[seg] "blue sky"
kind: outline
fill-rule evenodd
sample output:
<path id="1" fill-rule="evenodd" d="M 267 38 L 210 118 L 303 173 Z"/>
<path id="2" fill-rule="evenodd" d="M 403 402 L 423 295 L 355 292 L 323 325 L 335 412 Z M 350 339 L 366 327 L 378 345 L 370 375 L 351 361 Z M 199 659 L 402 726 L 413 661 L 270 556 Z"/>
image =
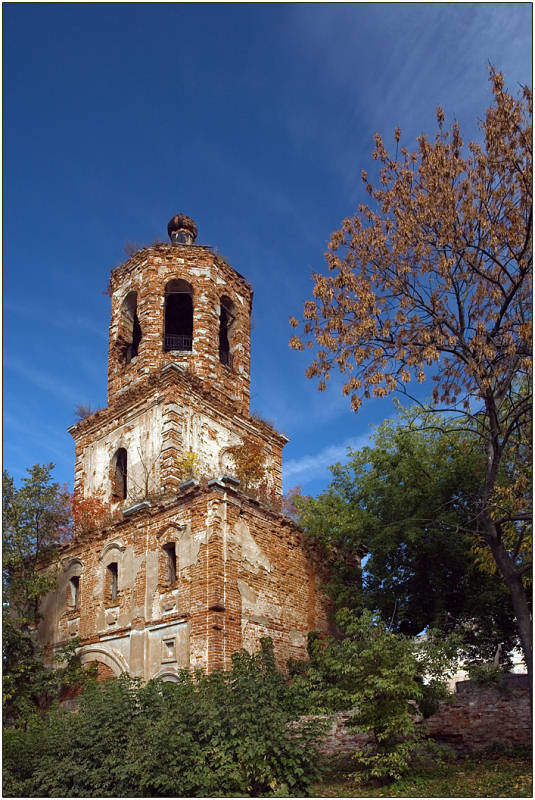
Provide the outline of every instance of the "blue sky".
<path id="1" fill-rule="evenodd" d="M 3 3 L 4 194 L 4 467 L 19 480 L 31 463 L 55 461 L 57 480 L 73 483 L 74 445 L 66 429 L 73 422 L 76 403 L 105 406 L 109 300 L 105 293 L 110 269 L 125 259 L 125 242 L 147 243 L 166 234 L 167 221 L 179 211 L 196 219 L 200 243 L 214 245 L 255 287 L 251 408 L 269 419 L 292 440 L 285 448 L 285 488 L 302 483 L 304 492 L 319 492 L 329 481 L 327 465 L 344 458 L 347 446 L 363 446 L 373 426 L 394 413 L 391 400 L 368 401 L 355 416 L 334 379 L 324 394 L 303 376 L 308 356 L 288 350 L 289 315 L 299 316 L 312 288 L 311 272 L 325 270 L 324 253 L 330 233 L 365 199 L 359 173 L 369 166 L 375 131 L 389 141 L 397 124 L 409 148 L 421 132 L 434 133 L 436 105 L 443 105 L 447 119 L 458 118 L 465 139 L 477 136 L 477 123 L 491 99 L 486 68 L 488 61 L 504 72 L 509 89 L 531 80 L 531 4 L 349 4 Z"/>

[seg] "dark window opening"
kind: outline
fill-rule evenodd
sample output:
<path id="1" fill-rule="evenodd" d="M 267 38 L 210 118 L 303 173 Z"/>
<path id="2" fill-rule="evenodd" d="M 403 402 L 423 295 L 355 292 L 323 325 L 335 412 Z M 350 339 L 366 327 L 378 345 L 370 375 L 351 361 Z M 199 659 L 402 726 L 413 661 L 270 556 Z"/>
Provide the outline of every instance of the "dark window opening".
<path id="1" fill-rule="evenodd" d="M 113 481 L 112 492 L 114 499 L 119 500 L 125 500 L 127 496 L 127 451 L 123 448 L 119 448 L 114 457 L 112 481 Z"/>
<path id="2" fill-rule="evenodd" d="M 132 342 L 127 349 L 126 356 L 126 363 L 130 363 L 132 359 L 138 355 L 139 345 L 142 337 L 142 333 L 138 317 L 136 312 L 134 316 L 132 336 Z"/>
<path id="3" fill-rule="evenodd" d="M 108 588 L 109 592 L 109 596 L 112 601 L 114 601 L 117 599 L 118 589 L 118 566 L 117 562 L 111 562 L 107 567 Z"/>
<path id="4" fill-rule="evenodd" d="M 219 358 L 220 362 L 228 366 L 232 366 L 232 359 L 230 345 L 229 335 L 234 319 L 232 302 L 227 298 L 222 298 L 220 308 L 219 331 Z"/>
<path id="5" fill-rule="evenodd" d="M 165 291 L 164 336 L 164 351 L 176 350 L 187 351 L 192 351 L 193 323 L 193 295 L 191 286 L 184 280 L 172 280 L 167 285 Z"/>
<path id="6" fill-rule="evenodd" d="M 176 550 L 174 541 L 164 545 L 163 549 L 166 555 L 167 561 L 167 579 L 169 584 L 172 584 L 176 581 L 177 577 Z"/>
<path id="7" fill-rule="evenodd" d="M 119 321 L 119 326 L 117 344 L 121 357 L 125 364 L 130 363 L 134 357 L 138 356 L 139 345 L 142 338 L 142 332 L 137 313 L 137 293 L 132 290 L 126 297 L 122 304 Z"/>
<path id="8" fill-rule="evenodd" d="M 76 611 L 79 608 L 80 590 L 80 576 L 74 576 L 70 579 L 71 599 L 71 604 Z"/>

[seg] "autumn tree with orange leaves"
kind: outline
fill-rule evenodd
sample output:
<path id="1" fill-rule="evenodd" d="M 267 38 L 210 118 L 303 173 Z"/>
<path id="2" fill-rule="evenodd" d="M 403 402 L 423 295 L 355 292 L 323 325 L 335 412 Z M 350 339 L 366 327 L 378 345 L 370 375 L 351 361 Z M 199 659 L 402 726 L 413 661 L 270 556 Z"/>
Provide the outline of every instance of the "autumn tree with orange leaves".
<path id="1" fill-rule="evenodd" d="M 101 491 L 89 496 L 84 496 L 80 490 L 75 490 L 71 497 L 71 509 L 73 533 L 79 535 L 95 529 L 110 522 L 110 506 L 104 499 L 103 493 Z"/>
<path id="2" fill-rule="evenodd" d="M 228 455 L 232 458 L 234 465 L 234 471 L 242 486 L 246 490 L 257 485 L 266 475 L 267 471 L 265 450 L 263 445 L 248 439 L 240 445 L 229 447 L 227 450 Z"/>
<path id="3" fill-rule="evenodd" d="M 485 450 L 485 470 L 478 495 L 479 526 L 499 572 L 511 595 L 528 672 L 532 670 L 532 633 L 525 581 L 531 565 L 517 557 L 530 530 L 528 491 L 520 479 L 522 470 L 530 466 L 532 339 L 531 277 L 532 257 L 532 92 L 525 86 L 517 99 L 504 88 L 503 76 L 492 68 L 489 75 L 495 101 L 480 124 L 482 141 L 464 144 L 456 121 L 447 129 L 443 109 L 437 109 L 438 130 L 433 141 L 421 135 L 415 153 L 400 145 L 401 131 L 395 129 L 395 156 L 390 155 L 378 134 L 372 156 L 380 164 L 379 179 L 374 184 L 363 171 L 362 176 L 371 204 L 364 204 L 331 236 L 327 257 L 329 275 L 314 274 L 313 299 L 305 303 L 302 332 L 290 341 L 292 348 L 316 347 L 315 356 L 306 373 L 323 390 L 334 368 L 347 377 L 343 390 L 357 412 L 364 397 L 383 397 L 395 391 L 409 395 L 408 384 L 432 376 L 434 404 L 463 414 Z M 506 462 L 519 464 L 506 492 L 500 482 Z"/>

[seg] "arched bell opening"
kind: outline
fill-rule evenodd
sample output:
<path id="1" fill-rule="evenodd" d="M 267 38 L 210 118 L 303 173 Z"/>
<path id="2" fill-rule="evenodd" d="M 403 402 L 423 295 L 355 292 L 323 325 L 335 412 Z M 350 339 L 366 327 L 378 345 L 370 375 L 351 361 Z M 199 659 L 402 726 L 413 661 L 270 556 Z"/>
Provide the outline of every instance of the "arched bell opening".
<path id="1" fill-rule="evenodd" d="M 193 334 L 193 288 L 188 282 L 180 279 L 175 279 L 168 282 L 165 289 L 164 334 L 163 351 L 191 351 Z"/>
<path id="2" fill-rule="evenodd" d="M 122 302 L 119 318 L 119 328 L 117 341 L 120 357 L 124 364 L 128 364 L 138 355 L 139 345 L 142 338 L 142 332 L 137 313 L 137 295 L 136 291 L 130 291 Z"/>
<path id="3" fill-rule="evenodd" d="M 222 364 L 232 367 L 232 329 L 235 318 L 235 314 L 234 305 L 228 296 L 223 296 L 220 301 L 219 334 L 219 359 Z"/>

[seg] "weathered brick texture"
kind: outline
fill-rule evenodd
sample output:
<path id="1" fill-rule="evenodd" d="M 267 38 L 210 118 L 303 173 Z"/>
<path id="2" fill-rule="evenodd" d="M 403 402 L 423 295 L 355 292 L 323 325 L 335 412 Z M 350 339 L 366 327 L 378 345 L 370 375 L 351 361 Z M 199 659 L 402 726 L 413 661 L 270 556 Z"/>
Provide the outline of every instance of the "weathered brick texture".
<path id="1" fill-rule="evenodd" d="M 128 671 L 147 680 L 157 675 L 172 680 L 179 668 L 229 668 L 232 653 L 241 647 L 256 650 L 261 636 L 272 636 L 278 662 L 305 656 L 308 631 L 328 631 L 328 603 L 320 588 L 324 579 L 319 564 L 308 554 L 298 527 L 276 509 L 282 493 L 282 448 L 288 439 L 249 413 L 249 383 L 251 286 L 209 247 L 173 243 L 143 249 L 112 271 L 110 286 L 112 305 L 109 335 L 108 406 L 69 428 L 76 445 L 75 488 L 82 497 L 100 496 L 110 507 L 111 516 L 97 528 L 81 534 L 63 550 L 56 590 L 45 597 L 40 635 L 46 644 L 55 647 L 77 635 L 81 638 L 83 662 L 98 661 L 100 676 Z M 256 500 L 221 478 L 234 470 L 228 448 L 249 441 L 262 446 L 268 468 L 266 496 L 270 504 Z M 185 349 L 169 350 L 166 334 L 166 287 L 192 298 L 192 336 L 172 339 Z M 198 454 L 198 480 L 185 483 L 177 459 L 190 451 Z M 120 467 L 119 451 L 126 452 L 126 469 Z M 221 333 L 222 316 L 228 321 L 225 340 Z"/>
<path id="2" fill-rule="evenodd" d="M 252 290 L 247 281 L 207 247 L 196 245 L 170 245 L 163 244 L 141 250 L 123 264 L 112 271 L 110 285 L 112 300 L 112 319 L 110 327 L 108 374 L 108 402 L 130 390 L 145 376 L 171 363 L 179 363 L 182 368 L 201 379 L 205 388 L 226 396 L 233 400 L 241 412 L 248 413 L 250 360 L 250 315 L 252 304 Z M 184 280 L 192 287 L 194 315 L 192 351 L 163 351 L 165 287 L 172 280 Z M 137 310 L 142 336 L 137 357 L 125 365 L 118 345 L 123 331 L 121 308 L 130 291 L 137 293 Z M 228 297 L 232 303 L 235 315 L 229 339 L 232 358 L 232 369 L 221 363 L 218 357 L 218 332 L 221 297 Z"/>
<path id="3" fill-rule="evenodd" d="M 529 692 L 527 688 L 498 690 L 475 688 L 469 692 L 454 695 L 451 702 L 442 702 L 438 712 L 420 723 L 431 738 L 452 748 L 460 754 L 477 753 L 497 744 L 506 749 L 531 746 L 532 732 L 530 713 Z M 331 719 L 329 729 L 322 741 L 319 750 L 326 755 L 336 755 L 353 752 L 363 747 L 371 738 L 368 734 L 356 733 L 347 727 L 348 714 L 336 714 Z"/>
<path id="4" fill-rule="evenodd" d="M 506 748 L 531 745 L 532 728 L 529 699 L 529 691 L 525 689 L 475 689 L 465 694 L 456 694 L 452 704 L 443 703 L 438 713 L 429 718 L 425 723 L 430 736 L 451 746 L 460 751 L 479 752 L 496 743 Z"/>

